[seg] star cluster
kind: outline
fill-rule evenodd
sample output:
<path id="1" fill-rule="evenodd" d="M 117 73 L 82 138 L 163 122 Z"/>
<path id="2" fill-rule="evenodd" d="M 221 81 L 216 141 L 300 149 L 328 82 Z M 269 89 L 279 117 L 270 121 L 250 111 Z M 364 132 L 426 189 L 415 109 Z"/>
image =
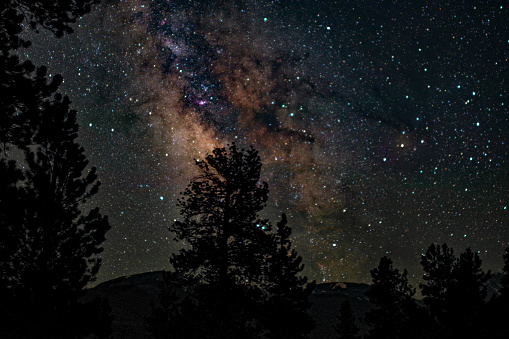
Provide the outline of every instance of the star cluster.
<path id="1" fill-rule="evenodd" d="M 112 227 L 105 248 L 101 280 L 122 275 L 169 268 L 168 257 L 180 244 L 174 244 L 166 227 L 178 216 L 174 200 L 196 172 L 192 161 L 217 147 L 233 142 L 258 149 L 264 163 L 263 176 L 271 191 L 269 203 L 263 213 L 275 223 L 284 211 L 294 232 L 294 244 L 305 260 L 308 277 L 322 281 L 369 281 L 369 272 L 383 255 L 389 255 L 398 267 L 406 267 L 415 280 L 420 277 L 419 257 L 431 242 L 445 243 L 459 251 L 469 247 L 481 253 L 485 268 L 500 271 L 502 250 L 508 245 L 508 100 L 509 17 L 503 1 L 470 2 L 396 1 L 215 1 L 118 0 L 105 2 L 77 23 L 73 35 L 60 39 L 42 33 L 34 37 L 34 46 L 25 51 L 26 56 L 64 76 L 64 89 L 81 115 L 81 140 L 92 163 L 98 166 L 103 187 L 96 201 L 110 217 Z"/>

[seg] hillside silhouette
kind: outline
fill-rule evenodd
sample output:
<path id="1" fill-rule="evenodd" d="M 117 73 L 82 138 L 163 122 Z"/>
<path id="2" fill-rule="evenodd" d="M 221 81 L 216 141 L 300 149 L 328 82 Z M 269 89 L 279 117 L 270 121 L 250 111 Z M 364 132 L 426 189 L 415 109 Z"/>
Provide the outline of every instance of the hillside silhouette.
<path id="1" fill-rule="evenodd" d="M 145 331 L 143 319 L 151 314 L 151 302 L 157 302 L 157 294 L 159 290 L 159 285 L 163 279 L 163 271 L 155 271 L 122 277 L 107 281 L 87 290 L 86 299 L 100 297 L 105 298 L 109 301 L 113 318 L 112 331 L 113 337 L 130 339 L 138 338 L 143 339 L 151 337 Z M 317 326 L 310 334 L 311 339 L 333 338 L 334 334 L 333 325 L 335 324 L 340 305 L 344 301 L 350 302 L 357 318 L 361 317 L 370 307 L 369 301 L 364 295 L 369 286 L 365 284 L 351 283 L 323 283 L 316 286 L 310 298 L 312 303 L 310 313 L 315 320 Z"/>

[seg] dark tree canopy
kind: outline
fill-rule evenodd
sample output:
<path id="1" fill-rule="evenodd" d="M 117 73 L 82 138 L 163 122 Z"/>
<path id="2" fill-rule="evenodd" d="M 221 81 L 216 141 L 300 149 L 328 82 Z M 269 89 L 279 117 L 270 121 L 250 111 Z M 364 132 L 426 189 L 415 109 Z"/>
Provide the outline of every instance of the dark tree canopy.
<path id="1" fill-rule="evenodd" d="M 501 288 L 499 292 L 501 296 L 505 298 L 509 301 L 509 248 L 506 248 L 503 255 L 504 266 L 503 267 L 503 275 L 501 279 Z"/>
<path id="2" fill-rule="evenodd" d="M 383 256 L 378 267 L 371 271 L 373 282 L 366 294 L 374 308 L 365 314 L 364 323 L 372 328 L 365 338 L 473 338 L 500 339 L 509 337 L 509 325 L 506 320 L 509 315 L 509 304 L 506 293 L 507 289 L 509 265 L 509 248 L 504 255 L 504 268 L 499 291 L 488 300 L 487 284 L 491 277 L 491 272 L 483 272 L 481 259 L 477 253 L 468 248 L 457 257 L 446 244 L 440 245 L 431 244 L 421 259 L 424 272 L 424 283 L 420 284 L 423 299 L 422 306 L 413 299 L 415 290 L 408 285 L 406 269 L 401 273 L 393 268 L 391 259 Z"/>
<path id="3" fill-rule="evenodd" d="M 2 256 L 0 263 L 2 293 L 6 298 L 2 308 L 2 318 L 8 322 L 0 331 L 5 330 L 9 333 L 22 333 L 27 329 L 27 336 L 39 337 L 74 336 L 79 329 L 84 336 L 95 326 L 85 326 L 87 314 L 80 314 L 87 308 L 96 313 L 100 311 L 89 305 L 79 305 L 78 300 L 85 286 L 96 278 L 101 262 L 98 256 L 102 250 L 101 245 L 110 226 L 106 217 L 101 215 L 98 208 L 87 210 L 84 205 L 99 189 L 95 168 L 89 168 L 83 149 L 76 141 L 78 128 L 76 121 L 76 112 L 69 108 L 70 100 L 57 94 L 40 108 L 41 116 L 37 134 L 33 138 L 31 145 L 18 145 L 23 154 L 16 160 L 0 159 L 0 168 L 6 175 L 0 178 L 1 191 L 6 193 L 0 195 L 0 213 L 3 217 L 0 222 Z"/>
<path id="4" fill-rule="evenodd" d="M 195 162 L 200 171 L 183 193 L 177 204 L 184 219 L 175 223 L 168 229 L 176 234 L 176 241 L 185 241 L 191 248 L 181 250 L 179 254 L 172 257 L 171 262 L 178 274 L 182 277 L 194 278 L 202 282 L 227 284 L 228 283 L 250 284 L 262 283 L 257 280 L 261 277 L 264 257 L 262 248 L 270 242 L 270 225 L 267 220 L 260 219 L 257 213 L 265 207 L 268 195 L 268 187 L 265 182 L 259 183 L 261 163 L 256 151 L 252 148 L 246 151 L 240 150 L 233 143 L 228 151 L 224 148 L 217 148 L 202 161 Z"/>
<path id="5" fill-rule="evenodd" d="M 392 260 L 384 256 L 380 261 L 379 266 L 371 271 L 372 280 L 372 284 L 366 294 L 374 308 L 365 315 L 365 322 L 372 327 L 367 338 L 407 338 L 416 329 L 411 329 L 411 321 L 416 312 L 416 305 L 413 297 L 415 293 L 415 289 L 410 286 L 407 279 L 407 271 L 405 270 L 401 273 L 393 267 Z"/>
<path id="6" fill-rule="evenodd" d="M 491 277 L 490 271 L 484 272 L 482 268 L 482 261 L 477 252 L 473 252 L 469 247 L 463 252 L 461 253 L 456 263 L 453 274 L 454 274 L 455 284 L 450 296 L 453 304 L 455 304 L 458 312 L 469 312 L 484 306 L 487 295 L 487 288 L 486 283 Z"/>
<path id="7" fill-rule="evenodd" d="M 425 297 L 424 302 L 432 315 L 437 321 L 441 321 L 446 311 L 447 292 L 454 282 L 453 273 L 456 258 L 452 249 L 445 244 L 439 245 L 431 244 L 421 259 L 421 264 L 424 271 L 423 279 L 426 284 L 421 284 L 422 294 Z"/>
<path id="8" fill-rule="evenodd" d="M 62 36 L 66 33 L 72 33 L 73 29 L 70 25 L 82 16 L 90 12 L 93 5 L 98 3 L 100 0 L 8 0 L 4 0 L 0 8 L 0 14 L 5 18 L 1 21 L 11 24 L 17 24 L 26 23 L 33 29 L 37 29 L 41 27 L 52 32 L 58 37 Z M 10 37 L 15 36 L 18 32 L 12 29 L 6 31 Z M 4 24 L 1 29 L 6 29 Z"/>
<path id="9" fill-rule="evenodd" d="M 167 287 L 161 294 L 161 308 L 156 308 L 152 317 L 148 319 L 148 329 L 155 337 L 202 338 L 304 338 L 313 326 L 313 322 L 306 313 L 309 303 L 307 299 L 313 287 L 306 278 L 297 276 L 303 269 L 302 260 L 292 248 L 289 238 L 291 232 L 284 214 L 276 232 L 272 231 L 271 223 L 257 215 L 264 208 L 268 197 L 268 185 L 260 180 L 261 162 L 256 149 L 242 150 L 233 144 L 226 148 L 217 148 L 202 161 L 196 161 L 200 174 L 192 179 L 178 203 L 182 217 L 168 229 L 176 235 L 174 240 L 184 242 L 188 245 L 170 259 L 174 269 L 165 279 Z M 185 286 L 186 293 L 180 293 L 170 290 L 176 283 Z"/>
<path id="10" fill-rule="evenodd" d="M 0 146 L 5 153 L 8 143 L 15 145 L 22 144 L 26 145 L 32 142 L 31 137 L 36 134 L 40 116 L 40 108 L 48 99 L 54 96 L 62 80 L 61 76 L 57 75 L 50 79 L 44 66 L 36 68 L 30 60 L 22 61 L 16 53 L 17 48 L 30 46 L 31 42 L 20 36 L 24 27 L 30 27 L 35 30 L 39 27 L 52 32 L 57 36 L 72 32 L 71 26 L 77 19 L 91 10 L 92 5 L 99 1 L 95 0 L 3 0 L 0 6 L 0 80 L 3 86 L 0 95 L 0 107 L 2 107 L 2 118 L 0 122 Z"/>
<path id="11" fill-rule="evenodd" d="M 421 263 L 425 272 L 424 277 L 426 284 L 421 285 L 424 302 L 430 315 L 434 319 L 437 332 L 444 337 L 455 338 L 460 335 L 480 337 L 483 331 L 479 322 L 483 315 L 486 305 L 487 289 L 486 284 L 491 276 L 490 272 L 485 273 L 481 268 L 482 262 L 477 253 L 468 248 L 456 259 L 452 249 L 448 248 L 446 244 L 439 246 L 432 244 L 422 258 Z"/>
<path id="12" fill-rule="evenodd" d="M 272 234 L 272 250 L 269 254 L 266 266 L 267 270 L 265 274 L 265 285 L 263 289 L 268 293 L 267 318 L 266 326 L 269 330 L 268 338 L 286 338 L 291 339 L 306 338 L 308 333 L 314 328 L 314 322 L 307 312 L 311 305 L 308 299 L 315 287 L 315 282 L 308 283 L 307 277 L 298 275 L 304 268 L 302 263 L 302 259 L 292 247 L 290 238 L 291 230 L 287 225 L 287 217 L 283 212 L 282 219 L 277 225 L 276 233 Z M 280 324 L 291 324 L 291 326 L 283 326 Z"/>
<path id="13" fill-rule="evenodd" d="M 46 67 L 36 67 L 29 61 L 21 62 L 15 50 L 22 46 L 27 47 L 29 43 L 19 38 L 23 22 L 33 28 L 42 27 L 58 35 L 71 31 L 69 24 L 90 10 L 91 1 L 24 1 L 6 0 L 0 6 L 0 108 L 0 294 L 2 301 L 0 308 L 0 338 L 68 338 L 84 337 L 93 334 L 103 337 L 108 335 L 111 320 L 107 314 L 108 306 L 99 300 L 84 304 L 79 301 L 85 286 L 95 278 L 101 263 L 99 255 L 102 251 L 101 245 L 110 226 L 106 217 L 86 203 L 99 189 L 95 167 L 89 167 L 83 148 L 77 143 L 78 129 L 75 111 L 70 108 L 70 100 L 57 92 L 63 78 L 58 75 L 48 77 Z"/>
<path id="14" fill-rule="evenodd" d="M 487 305 L 487 312 L 485 312 L 485 317 L 487 325 L 486 327 L 489 329 L 488 334 L 490 338 L 505 338 L 509 337 L 509 323 L 507 320 L 509 317 L 509 248 L 506 248 L 503 255 L 504 265 L 502 271 L 502 276 L 500 282 L 500 287 L 498 291 L 498 295 L 493 296 Z"/>
<path id="15" fill-rule="evenodd" d="M 39 134 L 33 139 L 38 145 L 24 148 L 28 168 L 26 185 L 30 192 L 28 214 L 26 223 L 27 241 L 32 241 L 28 253 L 17 253 L 25 262 L 32 261 L 35 273 L 43 266 L 54 282 L 51 286 L 62 284 L 74 290 L 82 290 L 89 282 L 94 280 L 101 262 L 97 255 L 102 252 L 101 244 L 105 239 L 105 233 L 110 227 L 106 218 L 100 214 L 97 207 L 87 212 L 83 211 L 83 204 L 98 191 L 99 185 L 95 168 L 87 168 L 88 164 L 83 148 L 76 142 L 78 128 L 75 111 L 69 109 L 69 100 L 56 95 L 55 99 L 44 108 L 44 117 Z M 63 287 L 55 289 L 60 291 Z"/>

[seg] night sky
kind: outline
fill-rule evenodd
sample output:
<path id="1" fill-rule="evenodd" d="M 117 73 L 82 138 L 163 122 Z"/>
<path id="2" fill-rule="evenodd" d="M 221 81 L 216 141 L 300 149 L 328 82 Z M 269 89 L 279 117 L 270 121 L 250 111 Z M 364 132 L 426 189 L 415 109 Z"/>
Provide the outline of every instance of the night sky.
<path id="1" fill-rule="evenodd" d="M 93 203 L 109 216 L 112 229 L 107 235 L 99 281 L 152 270 L 170 269 L 168 258 L 180 246 L 166 229 L 179 215 L 174 202 L 196 171 L 193 159 L 202 158 L 215 147 L 234 142 L 244 147 L 252 145 L 260 152 L 263 164 L 262 177 L 269 185 L 269 203 L 261 214 L 276 223 L 284 211 L 293 230 L 294 245 L 306 264 L 305 274 L 318 281 L 370 282 L 369 272 L 384 254 L 392 258 L 397 269 L 407 268 L 413 285 L 421 278 L 420 256 L 432 242 L 446 243 L 458 253 L 469 247 L 480 252 L 484 268 L 501 272 L 503 251 L 509 244 L 509 132 L 509 4 L 505 1 L 373 1 L 361 0 L 323 1 L 309 0 L 251 1 L 117 0 L 104 2 L 76 24 L 74 34 L 60 39 L 44 32 L 32 37 L 34 45 L 22 52 L 37 64 L 47 65 L 52 73 L 65 76 L 62 91 L 69 95 L 80 117 L 80 140 L 92 164 L 97 166 L 102 186 Z"/>

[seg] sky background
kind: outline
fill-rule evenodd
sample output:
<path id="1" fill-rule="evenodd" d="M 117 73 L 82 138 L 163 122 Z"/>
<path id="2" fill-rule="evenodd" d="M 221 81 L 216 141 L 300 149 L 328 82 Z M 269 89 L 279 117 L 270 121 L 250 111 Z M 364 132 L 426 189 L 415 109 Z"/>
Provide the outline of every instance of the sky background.
<path id="1" fill-rule="evenodd" d="M 262 177 L 269 185 L 269 203 L 261 214 L 276 223 L 284 211 L 293 230 L 294 245 L 306 264 L 305 274 L 318 281 L 370 282 L 369 270 L 376 267 L 381 256 L 388 255 L 399 269 L 407 268 L 414 286 L 421 279 L 420 256 L 431 243 L 446 243 L 458 253 L 469 247 L 479 252 L 485 269 L 501 271 L 503 250 L 509 245 L 508 107 L 509 5 L 506 1 L 326 1 L 304 0 L 257 1 L 107 0 L 77 22 L 73 35 L 58 39 L 45 31 L 33 37 L 34 45 L 23 52 L 25 56 L 65 77 L 61 89 L 72 99 L 80 124 L 80 140 L 92 165 L 97 166 L 102 186 L 93 203 L 109 216 L 112 229 L 107 235 L 99 281 L 154 270 L 170 269 L 168 256 L 180 246 L 166 229 L 179 216 L 174 201 L 197 171 L 193 159 L 201 158 L 212 149 L 233 142 L 258 149 L 263 162 Z"/>

